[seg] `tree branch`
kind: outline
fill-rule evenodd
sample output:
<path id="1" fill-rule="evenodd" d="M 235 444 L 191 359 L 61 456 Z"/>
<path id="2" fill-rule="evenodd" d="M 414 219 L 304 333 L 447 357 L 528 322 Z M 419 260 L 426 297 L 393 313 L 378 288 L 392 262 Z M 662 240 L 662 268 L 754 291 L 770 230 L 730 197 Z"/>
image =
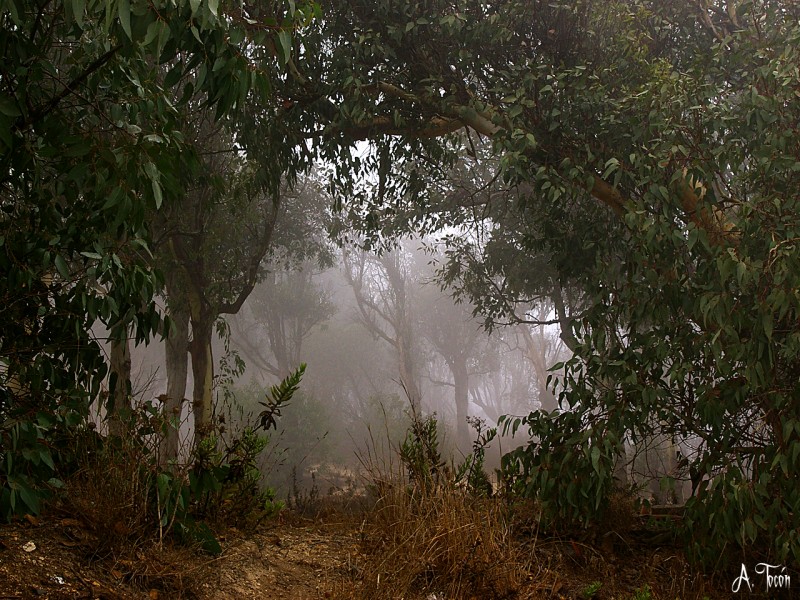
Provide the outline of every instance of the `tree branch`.
<path id="1" fill-rule="evenodd" d="M 79 86 L 90 76 L 110 61 L 121 48 L 122 44 L 118 44 L 109 50 L 94 61 L 78 76 L 66 85 L 59 93 L 43 106 L 30 112 L 30 117 L 23 122 L 22 127 L 23 128 L 40 119 L 53 111 L 62 100 L 73 93 L 74 88 Z"/>
<path id="2" fill-rule="evenodd" d="M 477 111 L 472 106 L 457 105 L 450 109 L 450 115 L 433 117 L 420 123 L 401 126 L 396 125 L 393 119 L 385 116 L 378 116 L 367 122 L 326 127 L 322 135 L 329 136 L 337 132 L 357 141 L 380 135 L 402 136 L 414 139 L 440 137 L 467 127 L 487 137 L 495 137 L 504 130 L 491 119 L 491 114 L 502 115 L 502 111 L 494 108 L 489 111 Z M 735 227 L 720 211 L 716 211 L 713 219 L 702 211 L 696 211 L 698 199 L 685 176 L 678 182 L 679 196 L 684 210 L 691 220 L 708 231 L 714 244 L 731 243 L 736 244 L 738 237 L 735 233 Z M 596 174 L 592 174 L 590 182 L 585 188 L 592 196 L 607 206 L 620 218 L 624 216 L 626 200 L 619 190 Z M 380 82 L 362 87 L 368 93 L 381 93 L 417 106 L 436 107 L 435 103 L 387 82 Z M 312 84 L 297 69 L 290 59 L 289 69 L 295 79 L 308 89 Z M 329 114 L 338 114 L 335 104 L 327 98 L 320 98 L 330 109 Z"/>
<path id="3" fill-rule="evenodd" d="M 258 273 L 262 261 L 269 250 L 272 240 L 272 236 L 278 215 L 280 203 L 280 197 L 276 197 L 273 202 L 274 211 L 270 217 L 265 219 L 264 230 L 257 246 L 250 252 L 246 274 L 246 283 L 239 292 L 235 300 L 230 303 L 222 303 L 219 310 L 219 314 L 236 314 L 241 308 L 245 301 L 252 291 L 258 281 Z"/>

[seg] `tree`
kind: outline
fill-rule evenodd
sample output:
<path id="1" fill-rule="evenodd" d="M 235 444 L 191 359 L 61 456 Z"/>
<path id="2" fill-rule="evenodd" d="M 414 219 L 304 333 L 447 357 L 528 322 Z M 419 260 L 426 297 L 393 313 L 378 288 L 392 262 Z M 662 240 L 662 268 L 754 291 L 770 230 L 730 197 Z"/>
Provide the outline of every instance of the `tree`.
<path id="1" fill-rule="evenodd" d="M 793 293 L 796 258 L 797 135 L 798 6 L 775 0 L 748 3 L 623 1 L 561 3 L 511 0 L 500 2 L 340 2 L 328 7 L 321 37 L 326 43 L 299 55 L 291 68 L 297 105 L 313 113 L 306 135 L 321 139 L 372 140 L 367 157 L 341 152 L 339 184 L 351 197 L 347 214 L 377 243 L 397 228 L 434 229 L 459 217 L 463 207 L 429 198 L 430 180 L 444 179 L 459 151 L 474 152 L 469 142 L 476 133 L 490 138 L 497 162 L 496 180 L 515 193 L 500 208 L 525 226 L 508 230 L 496 224 L 497 239 L 522 256 L 545 257 L 554 275 L 552 289 L 578 288 L 581 310 L 566 334 L 576 355 L 565 365 L 562 400 L 571 410 L 548 416 L 536 412 L 525 420 L 536 443 L 509 458 L 520 468 L 520 488 L 538 495 L 547 517 L 580 521 L 602 509 L 613 486 L 612 469 L 626 442 L 664 433 L 692 440 L 693 449 L 680 460 L 695 489 L 687 510 L 694 527 L 689 547 L 717 558 L 725 544 L 768 547 L 781 560 L 800 557 L 796 482 L 800 441 L 796 383 L 798 301 Z"/>
<path id="2" fill-rule="evenodd" d="M 172 330 L 167 350 L 168 392 L 165 397 L 165 414 L 179 413 L 186 382 L 186 349 L 190 355 L 193 379 L 192 402 L 195 429 L 202 434 L 208 430 L 213 412 L 212 390 L 214 377 L 212 342 L 220 316 L 237 314 L 257 283 L 267 274 L 262 263 L 270 256 L 275 260 L 300 260 L 321 251 L 318 239 L 326 211 L 318 210 L 322 197 L 315 181 L 310 176 L 298 184 L 297 175 L 310 166 L 307 154 L 299 152 L 289 139 L 285 120 L 275 114 L 273 95 L 264 93 L 248 95 L 234 115 L 222 120 L 201 98 L 188 102 L 182 121 L 183 134 L 198 151 L 201 168 L 187 175 L 190 182 L 186 195 L 150 221 L 156 238 L 160 240 L 158 260 L 173 272 L 166 279 L 170 310 L 180 327 Z M 243 30 L 255 32 L 254 38 L 247 46 L 247 54 L 255 63 L 270 68 L 278 52 L 274 41 L 260 34 L 257 21 L 241 23 Z M 177 431 L 168 433 L 167 457 L 174 457 Z M 182 93 L 191 97 L 194 90 L 192 80 L 184 80 Z M 291 7 L 286 16 L 303 16 L 303 11 Z M 284 44 L 288 31 L 278 31 L 279 42 Z M 256 6 L 248 8 L 256 18 L 262 9 Z M 272 80 L 281 81 L 273 69 L 268 70 Z M 266 24 L 275 17 L 260 15 Z M 189 320 L 191 336 L 183 323 Z M 281 27 L 292 26 L 285 18 Z"/>
<path id="3" fill-rule="evenodd" d="M 493 423 L 497 423 L 504 415 L 529 413 L 537 399 L 536 380 L 530 367 L 521 352 L 500 336 L 510 332 L 495 331 L 488 339 L 488 344 L 480 358 L 480 362 L 484 368 L 480 376 L 475 378 L 475 384 L 471 390 L 471 399 Z"/>
<path id="4" fill-rule="evenodd" d="M 177 299 L 187 308 L 192 334 L 188 344 L 194 384 L 192 402 L 196 433 L 202 437 L 211 425 L 213 410 L 212 395 L 213 371 L 212 340 L 217 319 L 223 314 L 236 314 L 258 281 L 261 274 L 261 263 L 271 249 L 274 230 L 281 211 L 281 196 L 271 194 L 251 181 L 246 163 L 241 164 L 232 143 L 226 140 L 221 127 L 213 127 L 202 133 L 214 139 L 216 144 L 206 142 L 205 173 L 183 201 L 172 206 L 174 218 L 166 224 L 168 239 L 166 248 L 171 260 L 181 271 L 182 288 Z M 231 230 L 240 232 L 236 240 L 230 239 Z M 228 144 L 229 150 L 215 147 L 219 142 Z"/>
<path id="5" fill-rule="evenodd" d="M 354 294 L 360 322 L 371 334 L 387 343 L 393 350 L 396 356 L 400 384 L 410 403 L 414 414 L 420 415 L 422 396 L 419 371 L 420 370 L 419 339 L 412 307 L 411 291 L 412 283 L 409 272 L 410 257 L 400 249 L 380 256 L 371 256 L 364 252 L 355 252 L 345 248 L 342 255 L 344 275 Z"/>
<path id="6" fill-rule="evenodd" d="M 249 364 L 260 372 L 282 381 L 302 360 L 303 343 L 317 326 L 327 321 L 336 310 L 328 296 L 314 279 L 314 263 L 307 262 L 294 268 L 275 265 L 262 282 L 254 291 L 250 301 L 245 304 L 245 310 L 232 320 L 232 328 L 236 335 L 235 344 Z"/>
<path id="7" fill-rule="evenodd" d="M 340 305 L 340 310 L 322 327 L 315 329 L 303 345 L 310 365 L 307 382 L 309 393 L 318 398 L 324 398 L 341 412 L 351 434 L 359 440 L 365 432 L 360 430 L 371 424 L 380 423 L 381 404 L 393 418 L 395 412 L 402 413 L 402 407 L 408 404 L 405 399 L 401 400 L 395 383 L 397 379 L 396 358 L 392 348 L 359 324 Z M 397 405 L 401 408 L 397 412 L 392 409 Z"/>
<path id="8" fill-rule="evenodd" d="M 167 384 L 162 413 L 166 418 L 168 425 L 163 437 L 160 452 L 160 461 L 165 465 L 171 460 L 179 457 L 180 443 L 179 433 L 183 404 L 186 394 L 188 370 L 189 332 L 190 317 L 185 298 L 181 291 L 187 287 L 183 281 L 183 274 L 177 266 L 162 262 L 165 273 L 165 290 L 168 302 L 168 310 L 171 326 L 165 338 L 165 357 L 164 364 L 167 376 Z"/>
<path id="9" fill-rule="evenodd" d="M 107 370 L 100 347 L 89 331 L 98 320 L 120 341 L 132 325 L 138 342 L 155 332 L 160 321 L 151 298 L 159 285 L 157 275 L 148 265 L 144 207 L 157 208 L 165 201 L 179 195 L 184 183 L 180 172 L 190 169 L 195 157 L 180 135 L 176 102 L 168 95 L 177 75 L 192 79 L 196 92 L 223 116 L 261 80 L 231 35 L 237 27 L 221 15 L 217 2 L 158 2 L 130 7 L 128 2 L 12 2 L 0 6 L 0 43 L 4 58 L 0 71 L 0 266 L 2 270 L 0 330 L 2 441 L 3 453 L 10 451 L 10 439 L 25 430 L 25 441 L 13 445 L 32 459 L 3 461 L 1 509 L 5 517 L 16 510 L 38 510 L 38 483 L 51 478 L 54 465 L 47 439 L 56 424 L 73 425 L 98 395 Z M 158 63 L 170 63 L 172 75 L 162 81 L 157 75 Z M 227 68 L 213 69 L 218 62 Z"/>
<path id="10" fill-rule="evenodd" d="M 485 334 L 481 331 L 478 321 L 474 319 L 472 308 L 466 305 L 454 303 L 452 298 L 431 284 L 423 287 L 420 294 L 425 296 L 416 303 L 415 310 L 421 323 L 422 336 L 445 362 L 452 378 L 453 395 L 456 417 L 456 432 L 457 444 L 462 451 L 468 451 L 471 445 L 468 423 L 470 396 L 470 376 L 475 367 L 475 359 L 480 350 L 480 341 Z"/>

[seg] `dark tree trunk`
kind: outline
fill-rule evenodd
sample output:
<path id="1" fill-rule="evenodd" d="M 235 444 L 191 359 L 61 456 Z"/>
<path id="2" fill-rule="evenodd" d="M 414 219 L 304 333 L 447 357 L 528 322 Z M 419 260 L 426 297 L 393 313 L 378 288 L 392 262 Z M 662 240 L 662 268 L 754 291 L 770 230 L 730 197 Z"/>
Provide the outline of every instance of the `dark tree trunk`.
<path id="1" fill-rule="evenodd" d="M 189 344 L 194 384 L 192 398 L 192 405 L 195 422 L 195 444 L 209 434 L 212 428 L 213 406 L 212 398 L 213 368 L 212 340 L 213 332 L 213 318 L 209 315 L 203 314 L 198 319 L 191 318 L 192 330 L 192 338 Z"/>
<path id="2" fill-rule="evenodd" d="M 110 398 L 108 418 L 108 424 L 109 434 L 119 436 L 125 432 L 124 417 L 130 414 L 131 406 L 130 388 L 131 366 L 130 344 L 126 327 L 120 339 L 112 339 L 111 346 L 111 373 Z"/>

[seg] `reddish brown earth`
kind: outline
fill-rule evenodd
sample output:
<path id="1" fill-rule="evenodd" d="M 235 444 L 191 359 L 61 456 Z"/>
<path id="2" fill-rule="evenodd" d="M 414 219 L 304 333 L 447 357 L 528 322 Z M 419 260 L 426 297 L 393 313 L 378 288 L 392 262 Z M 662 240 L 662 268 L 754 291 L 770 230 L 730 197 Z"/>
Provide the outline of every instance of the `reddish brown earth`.
<path id="1" fill-rule="evenodd" d="M 303 519 L 286 514 L 279 519 L 261 526 L 255 533 L 229 530 L 219 536 L 224 552 L 216 558 L 169 543 L 142 543 L 125 559 L 95 555 L 102 532 L 70 517 L 52 516 L 0 525 L 0 598 L 137 600 L 187 598 L 200 600 L 269 599 L 352 599 L 376 597 L 364 584 L 364 572 L 371 564 L 368 552 L 376 547 L 375 540 L 369 541 L 359 518 L 330 516 L 323 521 Z M 646 583 L 652 591 L 647 600 L 691 598 L 714 599 L 731 597 L 722 580 L 713 584 L 692 573 L 675 547 L 631 538 L 625 539 L 612 535 L 595 544 L 573 540 L 539 539 L 521 534 L 518 541 L 521 554 L 528 557 L 529 577 L 513 597 L 520 600 L 544 598 L 565 599 L 586 598 L 632 600 Z M 423 590 L 414 598 L 451 600 L 428 590 Z M 586 596 L 588 586 L 599 581 L 603 586 L 592 596 Z M 391 591 L 382 590 L 381 598 L 393 598 Z"/>
<path id="2" fill-rule="evenodd" d="M 245 535 L 233 529 L 220 538 L 225 551 L 216 558 L 166 544 L 160 549 L 156 545 L 128 561 L 92 556 L 94 537 L 98 534 L 74 519 L 52 517 L 0 526 L 0 598 L 95 599 L 113 600 L 174 598 L 221 599 L 309 599 L 330 597 L 330 590 L 346 579 L 359 554 L 359 535 L 357 527 L 333 523 L 326 524 L 299 521 L 270 523 L 255 534 Z"/>

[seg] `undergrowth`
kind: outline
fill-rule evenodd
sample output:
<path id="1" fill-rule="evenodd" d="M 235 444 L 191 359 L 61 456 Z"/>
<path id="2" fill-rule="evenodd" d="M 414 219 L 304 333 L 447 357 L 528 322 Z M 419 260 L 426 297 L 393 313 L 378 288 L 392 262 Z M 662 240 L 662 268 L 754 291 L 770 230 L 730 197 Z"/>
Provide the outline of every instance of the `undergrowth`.
<path id="1" fill-rule="evenodd" d="M 302 367 L 280 385 L 272 388 L 256 426 L 242 426 L 232 431 L 226 429 L 225 418 L 218 418 L 212 431 L 192 448 L 187 459 L 165 461 L 159 454 L 161 440 L 166 428 L 175 426 L 162 415 L 159 405 L 145 402 L 124 415 L 122 435 L 103 437 L 91 425 L 77 429 L 71 443 L 76 462 L 59 499 L 59 509 L 78 522 L 87 534 L 82 541 L 90 559 L 109 561 L 132 583 L 165 592 L 179 597 L 200 580 L 199 573 L 205 560 L 188 560 L 197 576 L 187 579 L 187 556 L 199 549 L 210 555 L 219 555 L 222 549 L 214 530 L 231 527 L 252 530 L 263 520 L 274 516 L 282 507 L 273 490 L 262 487 L 258 459 L 269 440 L 266 430 L 280 413 L 279 409 L 289 401 L 302 375 Z"/>
<path id="2" fill-rule="evenodd" d="M 508 598 L 514 595 L 529 575 L 526 560 L 514 543 L 504 503 L 492 498 L 483 484 L 489 477 L 476 475 L 478 469 L 482 470 L 482 449 L 488 441 L 481 435 L 473 452 L 462 465 L 454 467 L 446 464 L 439 451 L 438 423 L 434 415 L 414 422 L 398 452 L 399 460 L 375 461 L 375 453 L 361 459 L 368 472 L 369 486 L 375 498 L 375 504 L 365 523 L 364 562 L 359 574 L 339 596 L 345 598 L 393 599 L 402 597 L 483 598 Z"/>

